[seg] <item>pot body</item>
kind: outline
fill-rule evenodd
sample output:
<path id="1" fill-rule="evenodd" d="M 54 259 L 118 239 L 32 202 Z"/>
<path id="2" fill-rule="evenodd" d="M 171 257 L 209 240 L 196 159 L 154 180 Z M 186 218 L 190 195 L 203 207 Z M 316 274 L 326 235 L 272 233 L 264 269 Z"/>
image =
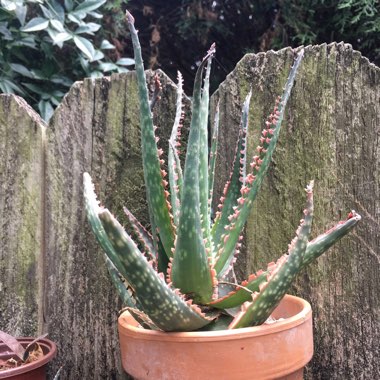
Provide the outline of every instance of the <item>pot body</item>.
<path id="1" fill-rule="evenodd" d="M 123 368 L 136 379 L 140 380 L 149 379 L 172 380 L 207 380 L 214 379 L 237 380 L 257 380 L 272 379 L 295 380 L 303 379 L 303 367 L 311 360 L 313 353 L 312 314 L 310 304 L 301 298 L 286 295 L 272 315 L 276 319 L 285 318 L 272 324 L 234 330 L 191 332 L 180 332 L 168 333 L 142 329 L 128 312 L 124 312 L 119 318 L 118 324 Z"/>
<path id="2" fill-rule="evenodd" d="M 38 341 L 45 355 L 41 359 L 19 367 L 3 371 L 0 371 L 0 379 L 15 380 L 46 380 L 46 369 L 47 365 L 56 355 L 56 351 L 57 351 L 55 343 L 47 339 L 42 339 Z M 13 356 L 10 352 L 8 347 L 0 341 L 0 358 L 6 360 Z M 18 341 L 25 347 L 36 338 L 18 338 Z"/>

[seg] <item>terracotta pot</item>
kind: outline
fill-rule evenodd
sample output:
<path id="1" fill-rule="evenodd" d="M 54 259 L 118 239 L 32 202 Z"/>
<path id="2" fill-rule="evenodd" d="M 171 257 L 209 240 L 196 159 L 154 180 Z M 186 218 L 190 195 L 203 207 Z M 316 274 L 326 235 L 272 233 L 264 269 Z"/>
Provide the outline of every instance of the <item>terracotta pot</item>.
<path id="1" fill-rule="evenodd" d="M 41 359 L 25 365 L 19 367 L 6 370 L 0 372 L 0 379 L 17 380 L 46 380 L 46 369 L 47 365 L 56 355 L 56 351 L 57 351 L 55 343 L 47 339 L 42 339 L 38 341 L 45 355 Z M 6 360 L 13 356 L 8 348 L 5 344 L 0 341 L 0 358 Z M 36 338 L 17 338 L 20 343 L 25 347 Z"/>
<path id="2" fill-rule="evenodd" d="M 240 329 L 208 332 L 181 332 L 167 333 L 142 329 L 128 312 L 124 312 L 118 319 L 119 335 L 123 368 L 136 379 L 185 380 L 208 380 L 212 379 L 239 380 L 279 379 L 288 380 L 303 379 L 303 367 L 311 360 L 313 353 L 312 316 L 310 304 L 301 298 L 286 295 L 272 315 L 275 319 L 286 318 L 272 324 Z"/>

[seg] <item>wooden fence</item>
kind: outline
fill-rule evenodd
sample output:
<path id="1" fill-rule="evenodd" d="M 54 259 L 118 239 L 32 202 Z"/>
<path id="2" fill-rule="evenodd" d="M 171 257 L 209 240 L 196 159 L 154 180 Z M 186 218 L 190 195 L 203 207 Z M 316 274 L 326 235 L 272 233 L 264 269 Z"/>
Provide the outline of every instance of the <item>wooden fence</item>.
<path id="1" fill-rule="evenodd" d="M 120 367 L 116 323 L 120 304 L 107 276 L 103 256 L 86 222 L 82 198 L 82 173 L 89 170 L 95 181 L 98 193 L 107 206 L 122 218 L 121 207 L 125 203 L 143 222 L 148 223 L 140 155 L 137 88 L 134 72 L 95 80 L 87 79 L 74 85 L 57 110 L 48 126 L 20 98 L 10 95 L 0 95 L 0 329 L 19 335 L 33 335 L 47 331 L 59 348 L 59 355 L 52 365 L 51 373 L 63 364 L 62 379 L 121 379 L 125 377 Z M 310 179 L 316 179 L 316 205 L 314 234 L 321 232 L 354 208 L 364 219 L 354 232 L 300 275 L 292 291 L 311 302 L 314 314 L 315 354 L 306 374 L 306 379 L 372 379 L 379 373 L 380 207 L 380 70 L 345 43 L 306 47 L 305 57 L 291 97 L 279 145 L 268 177 L 246 228 L 243 253 L 239 261 L 239 276 L 243 277 L 277 257 L 286 249 L 300 218 L 304 200 L 303 188 Z M 251 154 L 265 117 L 271 110 L 275 96 L 280 93 L 293 58 L 292 49 L 245 56 L 212 97 L 212 107 L 219 99 L 221 110 L 221 127 L 217 186 L 219 193 L 228 174 L 239 124 L 242 101 L 249 89 L 253 90 L 248 143 Z M 175 86 L 163 73 L 159 72 L 163 86 L 162 97 L 155 110 L 155 120 L 165 151 L 175 111 Z M 147 79 L 153 83 L 151 72 Z"/>

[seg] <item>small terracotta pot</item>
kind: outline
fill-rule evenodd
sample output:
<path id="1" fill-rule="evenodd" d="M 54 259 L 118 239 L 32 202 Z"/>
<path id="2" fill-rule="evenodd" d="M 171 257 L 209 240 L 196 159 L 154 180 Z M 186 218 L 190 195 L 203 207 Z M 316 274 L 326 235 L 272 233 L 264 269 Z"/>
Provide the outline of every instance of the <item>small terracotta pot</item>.
<path id="1" fill-rule="evenodd" d="M 313 353 L 312 314 L 310 304 L 301 298 L 286 295 L 272 315 L 275 319 L 284 318 L 286 319 L 270 324 L 233 330 L 192 332 L 180 332 L 168 333 L 142 329 L 128 312 L 124 312 L 119 318 L 118 323 L 122 362 L 124 370 L 138 380 L 150 379 L 171 380 L 208 380 L 212 379 L 239 380 L 251 380 L 272 379 L 295 380 L 303 379 L 303 367 L 311 360 Z"/>
<path id="2" fill-rule="evenodd" d="M 5 370 L 0 372 L 0 379 L 17 380 L 46 380 L 46 369 L 47 365 L 56 355 L 56 351 L 57 351 L 55 343 L 47 339 L 42 339 L 38 341 L 45 355 L 40 359 L 36 361 L 14 368 Z M 13 356 L 8 347 L 4 343 L 0 341 L 0 359 L 7 360 Z M 26 338 L 17 338 L 18 341 L 25 347 L 36 338 Z"/>

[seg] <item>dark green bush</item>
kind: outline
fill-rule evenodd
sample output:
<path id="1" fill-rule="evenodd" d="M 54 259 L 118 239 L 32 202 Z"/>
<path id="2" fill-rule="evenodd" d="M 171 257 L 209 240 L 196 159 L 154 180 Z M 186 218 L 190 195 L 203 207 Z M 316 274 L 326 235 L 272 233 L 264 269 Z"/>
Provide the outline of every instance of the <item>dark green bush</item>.
<path id="1" fill-rule="evenodd" d="M 245 53 L 264 51 L 290 46 L 295 47 L 301 45 L 326 43 L 343 41 L 351 44 L 365 56 L 375 63 L 380 65 L 380 47 L 379 43 L 380 21 L 380 13 L 379 0 L 213 0 L 129 0 L 128 7 L 133 13 L 141 29 L 140 37 L 144 51 L 145 60 L 153 67 L 160 67 L 174 79 L 178 68 L 183 73 L 185 80 L 186 92 L 191 93 L 190 89 L 196 66 L 213 41 L 217 44 L 216 63 L 212 77 L 215 81 L 212 85 L 213 90 L 234 67 Z"/>
<path id="2" fill-rule="evenodd" d="M 379 0 L 163 0 L 80 0 L 0 0 L 0 91 L 13 92 L 24 96 L 47 120 L 73 81 L 126 70 L 132 59 L 122 57 L 132 55 L 124 14 L 126 6 L 133 13 L 139 26 L 144 58 L 147 68 L 161 68 L 174 79 L 179 69 L 185 78 L 185 91 L 190 94 L 196 66 L 213 41 L 217 46 L 216 63 L 213 70 L 211 89 L 215 89 L 246 52 L 265 51 L 271 49 L 344 40 L 376 64 L 380 65 L 380 47 L 379 43 L 380 21 Z"/>
<path id="3" fill-rule="evenodd" d="M 74 81 L 88 77 L 99 77 L 112 72 L 121 72 L 128 71 L 127 67 L 135 62 L 130 58 L 123 58 L 116 48 L 108 39 L 109 35 L 102 26 L 101 22 L 103 15 L 100 11 L 106 14 L 111 12 L 110 18 L 115 6 L 119 6 L 126 1 L 113 2 L 105 5 L 106 0 L 65 1 L 49 0 L 0 0 L 0 90 L 5 93 L 15 93 L 24 97 L 31 105 L 37 109 L 46 121 L 50 118 L 56 105 L 58 105 L 62 98 Z"/>

